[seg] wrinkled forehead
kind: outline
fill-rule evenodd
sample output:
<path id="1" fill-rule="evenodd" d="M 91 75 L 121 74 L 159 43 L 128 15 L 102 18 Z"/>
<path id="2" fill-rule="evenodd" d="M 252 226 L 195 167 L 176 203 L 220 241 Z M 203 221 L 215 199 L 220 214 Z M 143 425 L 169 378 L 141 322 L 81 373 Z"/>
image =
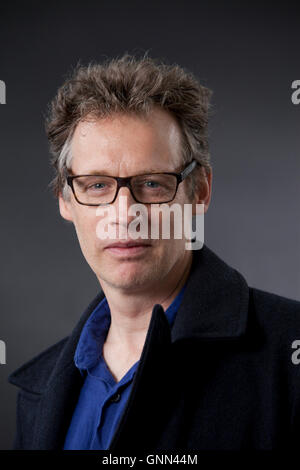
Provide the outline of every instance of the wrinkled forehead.
<path id="1" fill-rule="evenodd" d="M 180 128 L 175 118 L 164 110 L 156 109 L 146 116 L 120 114 L 98 119 L 89 117 L 79 123 L 76 128 L 71 142 L 72 168 L 74 172 L 88 172 L 107 169 L 116 172 L 130 173 L 138 171 L 171 171 L 181 166 L 182 158 L 182 137 Z"/>

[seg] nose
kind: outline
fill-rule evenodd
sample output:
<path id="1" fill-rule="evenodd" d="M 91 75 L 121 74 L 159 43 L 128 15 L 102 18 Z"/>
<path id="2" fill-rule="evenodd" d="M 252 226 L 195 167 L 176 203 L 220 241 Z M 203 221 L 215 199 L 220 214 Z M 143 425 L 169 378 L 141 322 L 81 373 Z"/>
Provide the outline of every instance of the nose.
<path id="1" fill-rule="evenodd" d="M 127 227 L 130 222 L 135 219 L 135 215 L 129 215 L 129 210 L 132 204 L 137 204 L 131 193 L 130 188 L 124 186 L 120 188 L 114 203 L 116 210 L 116 223 Z"/>

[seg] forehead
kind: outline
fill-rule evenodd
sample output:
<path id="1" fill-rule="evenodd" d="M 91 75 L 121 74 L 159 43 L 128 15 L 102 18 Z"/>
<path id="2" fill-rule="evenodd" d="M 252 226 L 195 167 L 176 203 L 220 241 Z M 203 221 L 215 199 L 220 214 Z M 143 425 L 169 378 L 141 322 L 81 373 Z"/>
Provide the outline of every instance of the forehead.
<path id="1" fill-rule="evenodd" d="M 72 166 L 73 172 L 83 172 L 87 173 L 96 171 L 119 172 L 129 173 L 143 171 L 168 171 L 179 167 L 181 162 L 181 131 L 175 118 L 165 110 L 155 109 L 146 116 L 120 114 L 98 119 L 90 117 L 79 123 L 76 128 L 73 137 L 71 146 Z"/>

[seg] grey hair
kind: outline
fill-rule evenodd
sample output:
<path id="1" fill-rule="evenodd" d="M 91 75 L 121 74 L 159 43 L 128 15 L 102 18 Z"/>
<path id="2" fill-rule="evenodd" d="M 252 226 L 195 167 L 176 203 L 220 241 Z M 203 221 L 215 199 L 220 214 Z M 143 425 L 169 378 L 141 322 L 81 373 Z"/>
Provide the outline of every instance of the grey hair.
<path id="1" fill-rule="evenodd" d="M 74 131 L 72 133 L 71 131 L 65 142 L 58 157 L 58 172 L 63 175 L 71 166 L 72 158 L 71 148 Z M 65 200 L 69 200 L 70 198 L 70 193 L 69 189 L 70 189 L 65 178 L 63 180 L 64 182 L 61 191 L 62 191 L 62 195 Z"/>

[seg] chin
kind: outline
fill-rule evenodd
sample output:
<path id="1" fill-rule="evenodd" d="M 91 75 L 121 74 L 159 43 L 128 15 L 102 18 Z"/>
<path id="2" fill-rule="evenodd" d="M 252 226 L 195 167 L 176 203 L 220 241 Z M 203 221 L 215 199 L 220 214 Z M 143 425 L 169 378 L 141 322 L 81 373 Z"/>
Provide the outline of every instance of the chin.
<path id="1" fill-rule="evenodd" d="M 157 275 L 154 269 L 145 269 L 145 266 L 134 266 L 127 266 L 129 265 L 117 268 L 113 276 L 111 271 L 105 276 L 101 276 L 107 283 L 117 288 L 130 289 L 139 287 L 145 285 L 154 280 L 157 279 Z"/>

